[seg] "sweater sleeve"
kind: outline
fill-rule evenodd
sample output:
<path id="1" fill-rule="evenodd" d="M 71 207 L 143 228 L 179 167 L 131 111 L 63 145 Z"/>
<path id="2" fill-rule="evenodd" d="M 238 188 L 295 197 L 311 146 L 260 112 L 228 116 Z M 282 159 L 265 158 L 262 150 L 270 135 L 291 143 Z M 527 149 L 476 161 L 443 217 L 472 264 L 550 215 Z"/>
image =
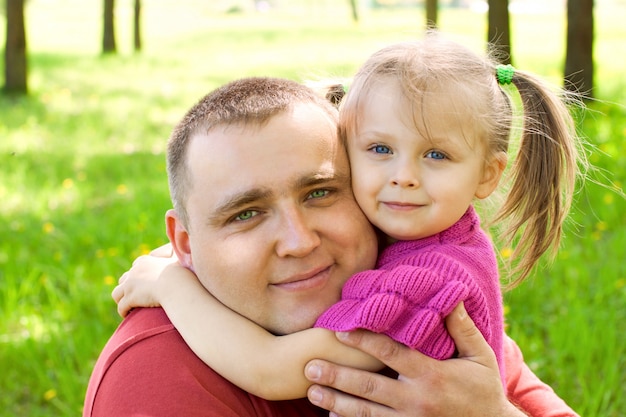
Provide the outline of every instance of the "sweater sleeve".
<path id="1" fill-rule="evenodd" d="M 344 286 L 341 300 L 321 315 L 315 326 L 337 331 L 348 331 L 361 328 L 388 335 L 393 339 L 436 359 L 447 359 L 455 354 L 455 344 L 445 328 L 445 318 L 460 301 L 464 301 L 468 312 L 487 340 L 491 340 L 491 330 L 486 301 L 479 287 L 463 268 L 452 262 L 444 262 L 445 266 L 441 265 L 437 268 L 408 265 L 401 265 L 389 270 L 371 270 L 356 274 Z"/>

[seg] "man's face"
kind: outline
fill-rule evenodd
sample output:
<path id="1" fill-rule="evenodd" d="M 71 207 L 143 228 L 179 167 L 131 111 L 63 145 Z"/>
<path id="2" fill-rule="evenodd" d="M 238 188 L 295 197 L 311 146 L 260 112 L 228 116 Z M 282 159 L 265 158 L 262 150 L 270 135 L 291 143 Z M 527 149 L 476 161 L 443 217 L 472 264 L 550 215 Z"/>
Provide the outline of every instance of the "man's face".
<path id="1" fill-rule="evenodd" d="M 341 287 L 353 273 L 374 267 L 376 255 L 376 239 L 371 227 L 355 202 L 351 193 L 349 168 L 346 155 L 336 136 L 336 126 L 324 111 L 312 105 L 299 104 L 292 109 L 275 116 L 264 126 L 218 126 L 193 138 L 187 154 L 192 186 L 186 204 L 189 220 L 187 231 L 176 217 L 168 219 L 168 233 L 177 228 L 174 246 L 182 263 L 194 270 L 202 283 L 213 295 L 228 307 L 276 334 L 285 334 L 311 327 L 318 315 L 339 299 Z"/>

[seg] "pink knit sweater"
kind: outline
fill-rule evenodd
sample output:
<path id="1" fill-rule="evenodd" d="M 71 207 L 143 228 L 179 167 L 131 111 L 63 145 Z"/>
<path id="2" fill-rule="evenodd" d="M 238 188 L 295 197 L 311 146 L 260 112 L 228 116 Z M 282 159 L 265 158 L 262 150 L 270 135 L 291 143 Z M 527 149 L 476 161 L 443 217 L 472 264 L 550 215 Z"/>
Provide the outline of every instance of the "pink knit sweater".
<path id="1" fill-rule="evenodd" d="M 480 220 L 471 206 L 458 222 L 443 232 L 420 240 L 396 242 L 384 250 L 378 260 L 377 269 L 364 271 L 351 277 L 343 288 L 341 301 L 331 307 L 317 319 L 316 326 L 336 331 L 348 331 L 361 328 L 385 334 L 406 345 L 436 359 L 446 359 L 455 356 L 454 341 L 447 332 L 444 319 L 460 301 L 464 301 L 468 313 L 496 354 L 502 378 L 504 382 L 502 299 L 498 277 L 497 262 L 490 240 L 480 227 Z"/>

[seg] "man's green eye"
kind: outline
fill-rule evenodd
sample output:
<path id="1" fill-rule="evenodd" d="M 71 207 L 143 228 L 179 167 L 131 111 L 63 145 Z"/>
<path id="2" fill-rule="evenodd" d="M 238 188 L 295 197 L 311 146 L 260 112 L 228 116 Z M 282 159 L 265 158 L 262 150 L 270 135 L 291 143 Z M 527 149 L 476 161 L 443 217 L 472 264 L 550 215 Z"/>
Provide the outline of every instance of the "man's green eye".
<path id="1" fill-rule="evenodd" d="M 325 196 L 328 194 L 328 190 L 314 190 L 310 195 L 311 198 L 320 198 Z"/>
<path id="2" fill-rule="evenodd" d="M 236 216 L 236 220 L 241 221 L 249 220 L 251 218 L 255 216 L 257 212 L 253 210 L 249 210 L 245 211 Z"/>

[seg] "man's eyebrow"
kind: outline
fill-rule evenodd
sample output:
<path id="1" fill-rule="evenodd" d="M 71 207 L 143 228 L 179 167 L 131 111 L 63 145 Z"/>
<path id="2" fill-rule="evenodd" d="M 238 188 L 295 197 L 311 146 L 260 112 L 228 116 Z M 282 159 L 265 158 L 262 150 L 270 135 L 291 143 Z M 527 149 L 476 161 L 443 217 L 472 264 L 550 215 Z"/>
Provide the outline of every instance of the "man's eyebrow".
<path id="1" fill-rule="evenodd" d="M 219 203 L 210 219 L 211 221 L 223 215 L 228 214 L 254 202 L 269 198 L 272 194 L 270 190 L 259 188 L 248 190 L 240 193 L 236 193 L 225 198 Z"/>
<path id="2" fill-rule="evenodd" d="M 327 172 L 317 173 L 313 175 L 300 177 L 296 182 L 296 188 L 300 189 L 318 185 L 326 184 L 335 181 L 341 181 L 346 180 L 350 177 L 344 174 L 338 173 L 336 170 L 331 172 Z"/>
<path id="3" fill-rule="evenodd" d="M 264 188 L 255 188 L 239 193 L 235 193 L 222 199 L 208 219 L 208 222 L 212 224 L 219 224 L 223 221 L 223 217 L 228 216 L 244 207 L 263 200 L 267 200 L 273 197 L 272 190 Z M 303 189 L 335 182 L 349 181 L 349 175 L 340 173 L 336 171 L 318 172 L 314 174 L 301 176 L 296 179 L 293 184 L 296 189 Z"/>

